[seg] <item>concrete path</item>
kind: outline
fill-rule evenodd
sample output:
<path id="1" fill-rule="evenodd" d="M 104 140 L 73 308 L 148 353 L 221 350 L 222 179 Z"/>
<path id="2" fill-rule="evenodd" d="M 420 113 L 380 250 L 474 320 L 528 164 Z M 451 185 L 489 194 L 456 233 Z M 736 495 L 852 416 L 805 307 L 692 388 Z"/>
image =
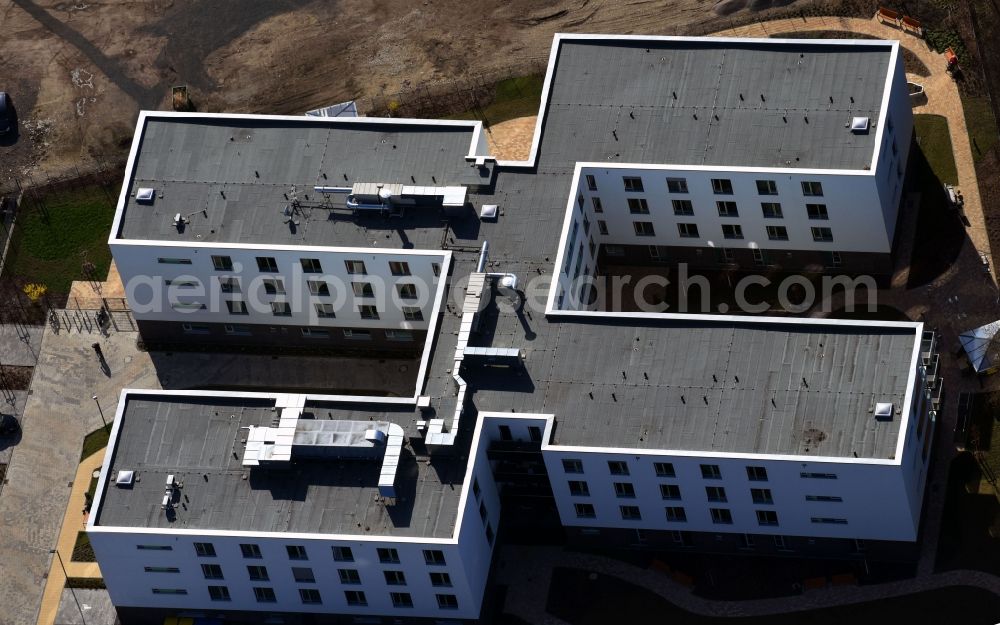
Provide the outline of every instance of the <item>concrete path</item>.
<path id="1" fill-rule="evenodd" d="M 97 562 L 76 562 L 71 560 L 78 533 L 85 530 L 88 514 L 83 510 L 86 502 L 85 496 L 94 472 L 100 470 L 107 449 L 102 449 L 82 461 L 78 467 L 58 538 L 56 548 L 63 561 L 53 557 L 43 593 L 37 624 L 42 625 L 62 624 L 66 621 L 57 621 L 61 600 L 64 594 L 66 577 L 100 579 L 102 576 Z"/>
<path id="2" fill-rule="evenodd" d="M 508 585 L 504 612 L 517 616 L 534 625 L 568 625 L 545 611 L 553 569 L 557 567 L 573 568 L 615 577 L 653 592 L 682 609 L 695 614 L 714 617 L 760 616 L 826 608 L 839 605 L 857 603 L 922 592 L 943 587 L 960 585 L 977 587 L 996 593 L 1000 592 L 1000 578 L 976 571 L 951 571 L 910 580 L 865 586 L 839 586 L 806 591 L 798 596 L 745 601 L 715 601 L 696 596 L 689 587 L 676 583 L 666 574 L 605 557 L 569 551 L 556 547 L 522 546 L 504 546 L 499 549 L 497 556 L 497 583 Z"/>
<path id="3" fill-rule="evenodd" d="M 874 19 L 832 17 L 810 17 L 805 18 L 793 18 L 756 23 L 715 33 L 719 36 L 762 37 L 805 31 L 840 31 L 857 33 L 885 39 L 899 40 L 902 46 L 911 51 L 929 70 L 930 76 L 926 77 L 907 74 L 909 79 L 924 85 L 927 96 L 925 103 L 914 108 L 914 112 L 941 115 L 948 119 L 948 125 L 958 173 L 959 186 L 965 198 L 965 212 L 969 222 L 968 235 L 978 251 L 985 255 L 993 268 L 990 245 L 963 107 L 956 83 L 945 70 L 946 64 L 944 56 L 931 50 L 923 39 Z"/>
<path id="4" fill-rule="evenodd" d="M 17 324 L 0 324 L 0 364 L 14 366 L 34 366 L 40 349 L 43 331 L 43 327 Z"/>
<path id="5" fill-rule="evenodd" d="M 53 558 L 49 551 L 55 545 L 77 471 L 83 435 L 102 426 L 100 415 L 90 395 L 97 394 L 105 415 L 114 415 L 120 388 L 128 386 L 150 389 L 158 385 L 147 355 L 134 351 L 135 334 L 114 335 L 101 341 L 110 366 L 108 376 L 99 368 L 91 346 L 95 337 L 85 334 L 45 333 L 32 387 L 22 418 L 22 439 L 14 450 L 0 500 L 0 560 L 3 564 L 3 574 L 0 578 L 0 597 L 4 597 L 0 621 L 5 625 L 35 625 L 43 586 Z"/>
<path id="6" fill-rule="evenodd" d="M 55 622 L 61 625 L 115 625 L 117 621 L 117 615 L 114 607 L 106 590 L 67 590 L 62 593 L 57 617 Z"/>

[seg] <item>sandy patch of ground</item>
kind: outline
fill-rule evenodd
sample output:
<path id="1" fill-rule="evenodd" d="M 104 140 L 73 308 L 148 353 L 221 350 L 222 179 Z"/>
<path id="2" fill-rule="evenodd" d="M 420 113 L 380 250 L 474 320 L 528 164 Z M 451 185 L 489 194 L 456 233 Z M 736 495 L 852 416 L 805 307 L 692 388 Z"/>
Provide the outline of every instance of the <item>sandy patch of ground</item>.
<path id="1" fill-rule="evenodd" d="M 509 120 L 491 126 L 487 131 L 487 140 L 491 153 L 499 160 L 527 160 L 530 154 L 537 116 L 528 116 Z"/>

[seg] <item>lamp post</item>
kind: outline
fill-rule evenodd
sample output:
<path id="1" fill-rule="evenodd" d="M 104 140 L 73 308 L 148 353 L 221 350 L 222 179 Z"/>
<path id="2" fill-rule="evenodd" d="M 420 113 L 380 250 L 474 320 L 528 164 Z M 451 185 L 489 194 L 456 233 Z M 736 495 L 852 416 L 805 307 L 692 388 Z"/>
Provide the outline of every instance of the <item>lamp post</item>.
<path id="1" fill-rule="evenodd" d="M 98 396 L 95 394 L 93 394 L 92 397 L 96 404 L 105 429 L 107 429 L 108 425 L 102 409 L 100 404 L 98 400 Z"/>
<path id="2" fill-rule="evenodd" d="M 69 577 L 64 565 L 64 563 L 58 550 L 52 549 L 49 553 L 54 553 L 57 557 L 64 575 L 65 585 L 68 586 Z M 86 623 L 82 607 L 75 593 L 75 589 L 70 586 L 70 590 L 79 611 L 83 625 L 86 625 Z"/>

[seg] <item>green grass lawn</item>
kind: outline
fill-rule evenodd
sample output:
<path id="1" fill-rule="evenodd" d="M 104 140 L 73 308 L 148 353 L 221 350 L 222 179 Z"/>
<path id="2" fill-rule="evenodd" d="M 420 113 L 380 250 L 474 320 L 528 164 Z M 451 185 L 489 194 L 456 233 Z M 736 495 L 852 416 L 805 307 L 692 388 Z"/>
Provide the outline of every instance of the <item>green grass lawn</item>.
<path id="1" fill-rule="evenodd" d="M 110 434 L 110 428 L 103 427 L 88 434 L 85 438 L 83 444 L 80 458 L 81 462 L 88 457 L 107 446 Z"/>
<path id="2" fill-rule="evenodd" d="M 914 116 L 915 131 L 919 145 L 934 173 L 942 183 L 951 184 L 958 184 L 958 176 L 946 118 L 938 115 L 919 114 Z"/>
<path id="3" fill-rule="evenodd" d="M 987 153 L 998 140 L 998 134 L 997 125 L 988 99 L 984 97 L 963 97 L 962 100 L 966 124 L 970 138 L 974 161 L 978 161 L 983 155 Z"/>
<path id="4" fill-rule="evenodd" d="M 494 86 L 494 95 L 491 103 L 481 109 L 469 110 L 450 117 L 456 119 L 480 120 L 492 125 L 515 118 L 534 115 L 538 113 L 544 80 L 544 75 L 533 75 L 506 79 L 499 82 Z"/>
<path id="5" fill-rule="evenodd" d="M 88 536 L 86 532 L 80 531 L 77 536 L 71 558 L 72 561 L 81 562 L 95 562 L 96 558 Z"/>
<path id="6" fill-rule="evenodd" d="M 104 280 L 112 258 L 107 242 L 114 214 L 114 204 L 102 188 L 96 185 L 78 189 L 49 193 L 38 198 L 44 210 L 36 208 L 30 199 L 25 200 L 16 223 L 10 255 L 4 269 L 4 276 L 21 278 L 27 281 L 46 285 L 50 293 L 68 293 L 72 281 L 84 278 L 82 267 L 85 258 L 95 265 L 97 278 Z"/>

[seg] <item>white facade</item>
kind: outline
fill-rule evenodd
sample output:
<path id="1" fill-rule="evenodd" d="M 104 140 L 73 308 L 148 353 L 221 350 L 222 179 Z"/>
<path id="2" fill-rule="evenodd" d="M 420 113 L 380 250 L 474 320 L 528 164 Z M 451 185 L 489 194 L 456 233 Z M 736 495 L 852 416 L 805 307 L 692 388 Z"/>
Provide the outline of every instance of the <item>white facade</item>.
<path id="1" fill-rule="evenodd" d="M 427 330 L 439 295 L 440 275 L 447 274 L 452 253 L 446 251 L 396 250 L 296 246 L 284 248 L 274 246 L 222 244 L 202 245 L 129 242 L 112 242 L 112 248 L 135 319 L 195 323 L 294 325 L 299 326 Z M 226 301 L 243 301 L 246 313 L 234 312 Z M 315 272 L 305 272 L 303 262 L 319 261 Z M 333 317 L 319 314 L 316 304 L 328 305 Z M 378 318 L 363 314 L 361 306 L 374 306 Z M 274 303 L 287 302 L 287 314 L 272 307 Z"/>
<path id="2" fill-rule="evenodd" d="M 454 536 L 446 539 L 374 536 L 120 527 L 100 525 L 97 514 L 90 515 L 87 530 L 115 607 L 182 609 L 191 614 L 226 610 L 361 615 L 388 615 L 400 618 L 478 619 L 489 571 L 499 518 L 499 495 L 485 456 L 490 437 L 483 433 L 481 421 L 472 444 L 475 452 L 460 486 L 462 491 Z M 110 452 L 104 462 L 93 510 L 99 511 L 114 457 Z M 112 430 L 110 449 L 114 446 L 122 427 L 128 391 L 124 391 Z M 241 397 L 214 392 L 208 397 Z"/>

